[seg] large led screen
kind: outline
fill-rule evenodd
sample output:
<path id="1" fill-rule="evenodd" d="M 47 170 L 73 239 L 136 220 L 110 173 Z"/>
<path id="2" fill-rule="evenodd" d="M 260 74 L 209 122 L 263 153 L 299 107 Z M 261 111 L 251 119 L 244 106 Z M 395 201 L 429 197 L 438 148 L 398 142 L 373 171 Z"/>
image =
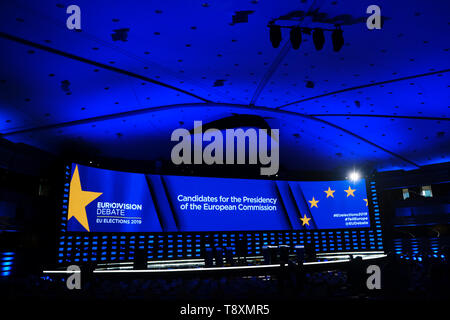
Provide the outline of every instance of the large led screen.
<path id="1" fill-rule="evenodd" d="M 155 175 L 114 171 L 72 164 L 69 188 L 67 231 L 82 232 L 137 232 L 218 231 L 287 230 L 365 228 L 370 227 L 370 221 L 365 180 L 355 182 L 343 181 L 282 181 Z"/>

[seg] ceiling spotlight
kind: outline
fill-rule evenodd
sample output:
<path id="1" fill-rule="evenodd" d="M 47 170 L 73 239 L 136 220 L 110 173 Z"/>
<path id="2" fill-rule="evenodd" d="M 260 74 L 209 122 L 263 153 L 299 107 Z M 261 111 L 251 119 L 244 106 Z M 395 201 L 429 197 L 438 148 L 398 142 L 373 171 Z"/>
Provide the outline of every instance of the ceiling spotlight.
<path id="1" fill-rule="evenodd" d="M 332 38 L 333 50 L 336 52 L 340 51 L 340 50 L 344 44 L 343 32 L 340 28 L 336 28 L 338 29 L 333 30 L 332 34 Z"/>
<path id="2" fill-rule="evenodd" d="M 302 39 L 302 32 L 300 27 L 295 27 L 291 29 L 290 34 L 290 39 L 293 49 L 297 50 L 300 46 Z"/>
<path id="3" fill-rule="evenodd" d="M 272 44 L 273 48 L 277 48 L 280 44 L 282 39 L 281 30 L 280 26 L 272 25 L 268 28 L 270 28 L 270 40 Z"/>
<path id="4" fill-rule="evenodd" d="M 312 37 L 313 37 L 313 40 L 316 50 L 320 50 L 323 48 L 325 41 L 324 33 L 323 29 L 317 28 L 319 29 L 314 29 Z"/>
<path id="5" fill-rule="evenodd" d="M 349 180 L 353 182 L 355 182 L 359 180 L 360 178 L 360 174 L 358 172 L 354 171 L 350 173 L 349 176 Z"/>

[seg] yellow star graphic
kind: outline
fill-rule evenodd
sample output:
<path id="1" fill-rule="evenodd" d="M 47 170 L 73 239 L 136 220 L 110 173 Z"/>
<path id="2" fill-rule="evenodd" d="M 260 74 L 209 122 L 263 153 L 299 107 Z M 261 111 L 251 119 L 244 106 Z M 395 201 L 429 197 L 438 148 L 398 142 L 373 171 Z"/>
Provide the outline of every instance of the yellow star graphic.
<path id="1" fill-rule="evenodd" d="M 326 198 L 328 198 L 330 195 L 333 199 L 334 197 L 334 195 L 333 195 L 335 191 L 336 190 L 331 190 L 329 186 L 328 190 L 323 191 L 327 194 Z"/>
<path id="2" fill-rule="evenodd" d="M 88 231 L 90 231 L 87 217 L 85 207 L 97 198 L 103 194 L 98 192 L 83 191 L 81 187 L 80 177 L 79 176 L 78 166 L 76 166 L 74 171 L 70 185 L 69 197 L 68 220 L 69 220 L 73 217 Z"/>
<path id="3" fill-rule="evenodd" d="M 347 190 L 343 190 L 347 193 L 347 197 L 351 196 L 350 195 L 354 197 L 354 191 L 356 191 L 356 189 L 351 189 L 350 185 L 349 188 Z"/>
<path id="4" fill-rule="evenodd" d="M 366 202 L 366 206 L 368 206 L 368 199 L 362 199 Z"/>
<path id="5" fill-rule="evenodd" d="M 317 203 L 320 201 L 316 200 L 315 199 L 313 196 L 312 200 L 308 201 L 311 205 L 311 208 L 314 207 L 318 208 Z"/>
<path id="6" fill-rule="evenodd" d="M 300 219 L 302 222 L 302 226 L 306 225 L 305 224 L 309 226 L 309 220 L 312 218 L 307 218 L 305 214 L 303 218 L 300 218 Z"/>

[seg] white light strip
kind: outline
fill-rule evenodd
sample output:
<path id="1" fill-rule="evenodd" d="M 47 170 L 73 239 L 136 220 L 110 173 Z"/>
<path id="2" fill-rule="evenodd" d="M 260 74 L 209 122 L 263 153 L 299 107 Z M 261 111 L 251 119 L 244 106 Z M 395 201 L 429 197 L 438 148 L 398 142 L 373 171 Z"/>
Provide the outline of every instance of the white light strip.
<path id="1" fill-rule="evenodd" d="M 374 257 L 367 256 L 369 257 L 362 257 L 363 260 L 368 260 L 382 258 L 387 257 L 387 255 L 385 254 L 381 254 L 377 255 L 372 256 Z"/>
<path id="2" fill-rule="evenodd" d="M 324 259 L 335 259 L 350 258 L 350 255 L 329 255 L 325 256 L 321 256 L 317 258 Z M 367 255 L 361 254 L 357 254 L 353 255 L 353 258 L 358 257 L 362 257 L 363 259 L 367 257 L 376 257 L 384 255 L 380 253 L 380 254 Z"/>
<path id="3" fill-rule="evenodd" d="M 94 270 L 93 273 L 152 273 L 179 272 L 193 272 L 197 271 L 200 272 L 204 271 L 225 270 L 243 270 L 247 269 L 268 268 L 275 268 L 280 267 L 280 264 L 273 264 L 269 265 L 245 266 L 223 267 L 197 268 L 170 269 L 164 270 L 159 269 L 155 270 L 103 270 Z M 315 265 L 334 264 L 332 263 L 338 264 L 351 261 L 348 259 L 344 259 L 336 261 L 310 262 L 303 263 L 303 265 Z M 43 273 L 46 274 L 67 274 L 80 273 L 80 271 L 74 271 L 58 270 L 52 271 L 48 270 L 44 270 Z M 385 254 L 380 254 L 369 257 L 363 257 L 363 260 L 370 260 L 382 258 L 388 256 Z"/>
<path id="4" fill-rule="evenodd" d="M 247 266 L 225 267 L 198 268 L 182 269 L 155 270 L 132 270 L 128 271 L 120 270 L 94 270 L 94 273 L 124 273 L 128 272 L 137 273 L 155 273 L 176 272 L 196 272 L 194 271 L 202 272 L 212 270 L 221 270 L 219 271 L 228 270 L 242 270 L 246 269 L 269 268 L 276 268 L 280 267 L 280 264 L 272 264 L 270 265 Z M 342 259 L 344 260 L 335 261 L 313 262 L 306 262 L 302 265 L 314 265 L 335 264 L 342 263 L 351 261 L 348 259 Z M 368 257 L 363 260 L 369 260 L 379 258 L 377 257 Z M 387 255 L 381 255 L 378 257 L 384 257 Z"/>
<path id="5" fill-rule="evenodd" d="M 112 262 L 110 263 L 101 263 L 97 265 L 99 266 L 103 266 L 118 265 L 129 265 L 134 263 L 132 262 L 115 262 L 117 263 Z"/>
<path id="6" fill-rule="evenodd" d="M 347 259 L 341 259 L 343 260 L 331 261 L 314 262 L 304 262 L 303 265 L 320 265 L 324 264 L 341 263 L 348 262 L 351 260 Z"/>
<path id="7" fill-rule="evenodd" d="M 384 254 L 384 251 L 361 251 L 359 252 L 338 252 L 322 253 L 318 253 L 315 255 L 348 255 L 363 254 L 367 255 L 376 254 Z"/>
<path id="8" fill-rule="evenodd" d="M 81 273 L 81 271 L 75 271 L 59 270 L 44 270 L 43 273 L 46 274 L 68 274 Z"/>
<path id="9" fill-rule="evenodd" d="M 180 263 L 180 264 L 192 262 L 204 262 L 204 259 L 183 259 L 179 260 L 153 260 L 147 261 L 147 264 L 166 264 L 164 263 L 171 264 Z M 133 264 L 133 262 L 119 262 L 115 263 L 111 262 L 113 263 L 102 263 L 97 265 L 100 266 L 111 266 L 124 264 L 125 265 Z M 263 259 L 263 256 L 250 256 L 246 257 L 247 260 L 258 259 Z M 238 257 L 233 257 L 234 260 L 238 259 L 236 258 Z"/>
<path id="10" fill-rule="evenodd" d="M 166 260 L 152 261 L 148 261 L 148 264 L 152 264 L 167 263 L 175 263 L 179 262 L 182 263 L 187 262 L 185 263 L 192 262 L 200 262 L 205 261 L 202 259 L 184 259 L 180 260 Z"/>
<path id="11" fill-rule="evenodd" d="M 341 255 L 337 256 L 321 256 L 317 258 L 324 259 L 343 259 L 347 258 L 348 259 L 350 258 L 349 255 Z"/>
<path id="12" fill-rule="evenodd" d="M 132 272 L 133 273 L 154 273 L 177 272 L 188 272 L 203 271 L 226 270 L 242 270 L 246 269 L 265 268 L 275 268 L 281 266 L 278 264 L 273 265 L 269 265 L 247 266 L 224 267 L 197 268 L 182 269 L 152 270 L 132 270 L 128 271 L 122 270 L 94 270 L 93 273 L 124 273 L 124 272 L 128 273 Z"/>

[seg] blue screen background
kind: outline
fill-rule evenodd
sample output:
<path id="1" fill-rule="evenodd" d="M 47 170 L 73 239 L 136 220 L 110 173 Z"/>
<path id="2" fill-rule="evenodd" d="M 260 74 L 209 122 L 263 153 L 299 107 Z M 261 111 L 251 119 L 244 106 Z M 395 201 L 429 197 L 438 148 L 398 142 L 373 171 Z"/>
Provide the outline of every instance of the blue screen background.
<path id="1" fill-rule="evenodd" d="M 369 210 L 366 189 L 366 181 L 362 179 L 354 183 L 345 180 L 339 181 L 319 181 L 307 182 L 198 177 L 168 176 L 121 172 L 72 164 L 72 180 L 76 166 L 78 169 L 82 191 L 98 192 L 102 194 L 84 207 L 91 232 L 165 232 L 188 231 L 231 231 L 272 230 L 298 230 L 364 228 L 370 227 Z M 192 197 L 196 195 L 213 197 L 262 198 L 277 199 L 275 204 L 261 203 L 261 205 L 277 206 L 275 210 L 237 210 L 238 202 L 209 202 L 208 205 L 235 205 L 236 209 L 219 211 L 215 210 L 203 210 L 204 201 L 195 203 L 201 209 L 189 207 L 192 202 L 178 202 L 178 196 Z M 110 215 L 113 220 L 105 218 L 105 214 L 99 214 L 99 202 L 113 204 L 136 204 L 141 206 L 143 210 L 123 210 L 120 216 Z M 87 231 L 79 222 L 76 217 L 71 217 L 68 221 L 67 231 Z M 353 225 L 350 220 L 355 218 L 355 214 L 359 222 Z M 328 188 L 334 192 L 327 197 Z M 246 205 L 258 205 L 258 203 L 242 203 Z M 181 205 L 187 203 L 188 207 L 183 209 Z M 344 190 L 353 190 L 350 195 Z"/>

